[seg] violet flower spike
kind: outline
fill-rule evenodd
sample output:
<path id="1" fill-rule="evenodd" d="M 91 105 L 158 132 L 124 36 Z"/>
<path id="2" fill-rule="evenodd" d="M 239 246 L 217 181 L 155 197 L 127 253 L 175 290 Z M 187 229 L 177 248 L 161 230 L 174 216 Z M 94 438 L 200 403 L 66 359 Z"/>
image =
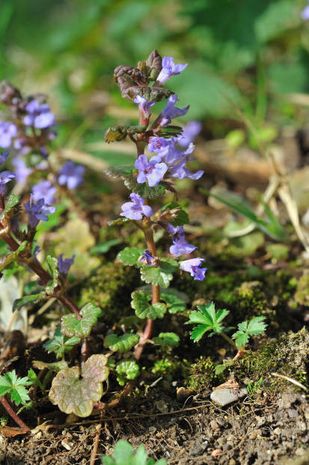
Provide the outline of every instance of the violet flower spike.
<path id="1" fill-rule="evenodd" d="M 8 148 L 12 146 L 13 142 L 13 139 L 16 137 L 17 133 L 17 127 L 13 123 L 6 121 L 0 121 L 0 147 L 4 148 Z"/>
<path id="2" fill-rule="evenodd" d="M 173 76 L 180 74 L 188 65 L 186 64 L 175 64 L 174 59 L 173 57 L 168 56 L 164 56 L 162 59 L 162 68 L 156 80 L 162 84 L 163 84 L 169 79 Z"/>
<path id="3" fill-rule="evenodd" d="M 189 146 L 190 143 L 194 142 L 194 140 L 198 135 L 201 131 L 202 127 L 201 123 L 197 121 L 191 121 L 185 126 L 184 127 L 182 133 L 177 137 L 177 141 L 181 146 L 185 147 Z"/>
<path id="4" fill-rule="evenodd" d="M 175 105 L 178 100 L 178 98 L 176 94 L 172 94 L 168 99 L 166 106 L 163 110 L 159 116 L 159 122 L 160 126 L 165 126 L 171 123 L 172 119 L 185 115 L 188 112 L 189 108 L 189 104 L 185 107 L 181 108 L 176 107 Z"/>
<path id="5" fill-rule="evenodd" d="M 44 180 L 34 185 L 32 191 L 32 195 L 33 199 L 35 202 L 43 198 L 45 202 L 46 205 L 52 205 L 55 201 L 56 187 L 53 186 L 50 181 L 46 180 Z"/>
<path id="6" fill-rule="evenodd" d="M 34 201 L 34 200 L 31 194 L 29 202 L 25 203 L 25 209 L 29 217 L 29 223 L 32 228 L 36 227 L 40 221 L 47 221 L 48 217 L 48 215 L 55 212 L 55 208 L 51 206 L 47 206 L 45 203 L 44 199 L 39 199 L 38 201 Z"/>
<path id="7" fill-rule="evenodd" d="M 122 216 L 132 220 L 137 220 L 135 221 L 142 220 L 143 216 L 148 217 L 152 216 L 153 212 L 151 206 L 145 205 L 145 201 L 140 195 L 135 193 L 130 193 L 130 202 L 127 202 L 122 205 L 122 210 L 120 214 Z"/>
<path id="8" fill-rule="evenodd" d="M 151 187 L 156 186 L 163 178 L 168 169 L 167 165 L 161 162 L 160 156 L 152 157 L 149 161 L 146 155 L 140 155 L 135 162 L 135 168 L 137 168 L 139 172 L 137 178 L 137 182 L 141 184 L 146 183 Z"/>
<path id="9" fill-rule="evenodd" d="M 202 268 L 201 266 L 204 259 L 200 258 L 194 258 L 189 260 L 181 261 L 180 264 L 180 269 L 186 272 L 190 273 L 191 276 L 196 280 L 200 281 L 204 280 L 206 271 L 207 271 L 207 268 Z"/>
<path id="10" fill-rule="evenodd" d="M 0 173 L 0 194 L 1 196 L 5 195 L 6 191 L 6 184 L 13 180 L 15 177 L 15 175 L 10 171 L 6 170 L 1 172 Z"/>
<path id="11" fill-rule="evenodd" d="M 85 170 L 84 166 L 76 164 L 71 161 L 67 161 L 63 166 L 59 172 L 58 181 L 60 185 L 65 186 L 69 189 L 72 190 L 79 186 L 83 181 L 84 174 Z"/>
<path id="12" fill-rule="evenodd" d="M 65 276 L 67 275 L 75 259 L 75 255 L 69 258 L 63 258 L 63 254 L 60 254 L 57 259 L 58 263 L 58 267 L 59 273 Z"/>

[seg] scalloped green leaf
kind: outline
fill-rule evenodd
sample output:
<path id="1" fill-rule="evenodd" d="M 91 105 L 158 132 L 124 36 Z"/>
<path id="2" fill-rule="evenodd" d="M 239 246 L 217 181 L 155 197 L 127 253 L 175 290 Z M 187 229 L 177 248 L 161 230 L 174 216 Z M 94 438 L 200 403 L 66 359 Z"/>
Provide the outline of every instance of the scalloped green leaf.
<path id="1" fill-rule="evenodd" d="M 41 292 L 42 293 L 38 293 L 24 296 L 21 298 L 15 300 L 13 306 L 13 311 L 17 310 L 26 305 L 33 304 L 34 304 L 45 298 L 45 293 Z"/>
<path id="2" fill-rule="evenodd" d="M 167 288 L 169 286 L 170 282 L 173 278 L 173 274 L 178 268 L 178 264 L 175 260 L 169 259 L 161 259 L 159 266 L 152 266 L 146 265 L 141 268 L 141 279 L 145 282 L 149 284 L 158 285 L 163 288 Z"/>
<path id="3" fill-rule="evenodd" d="M 68 337 L 76 337 L 83 338 L 89 336 L 93 328 L 102 314 L 102 310 L 98 307 L 93 304 L 89 303 L 82 308 L 80 314 L 82 319 L 78 319 L 76 315 L 72 314 L 66 315 L 62 317 L 61 328 L 62 334 Z"/>
<path id="4" fill-rule="evenodd" d="M 167 310 L 170 314 L 174 314 L 182 312 L 186 310 L 186 305 L 188 301 L 188 299 L 187 295 L 175 289 L 169 288 L 170 289 L 161 290 L 161 300 L 163 300 L 167 305 Z"/>
<path id="5" fill-rule="evenodd" d="M 143 319 L 158 319 L 163 318 L 166 312 L 167 308 L 165 304 L 161 303 L 151 304 L 150 302 L 151 296 L 142 290 L 132 292 L 132 298 L 131 305 L 134 310 L 137 317 Z"/>
<path id="6" fill-rule="evenodd" d="M 140 372 L 140 368 L 138 364 L 135 360 L 123 360 L 117 364 L 116 369 L 117 376 L 117 380 L 120 386 L 124 386 L 128 380 L 129 381 L 136 379 L 139 376 Z"/>
<path id="7" fill-rule="evenodd" d="M 59 359 L 63 358 L 65 353 L 69 352 L 73 349 L 75 345 L 79 344 L 81 341 L 80 337 L 75 336 L 68 338 L 64 336 L 61 332 L 60 328 L 57 328 L 53 337 L 53 338 L 44 343 L 43 346 L 48 353 L 55 353 L 56 357 Z"/>
<path id="8" fill-rule="evenodd" d="M 153 339 L 155 343 L 163 347 L 175 347 L 179 346 L 180 338 L 176 333 L 172 332 L 163 332 Z"/>
<path id="9" fill-rule="evenodd" d="M 57 373 L 52 382 L 51 388 L 49 392 L 49 399 L 53 404 L 58 406 L 61 411 L 68 414 L 73 413 L 80 417 L 86 417 L 90 415 L 93 409 L 94 404 L 100 400 L 103 394 L 103 382 L 107 380 L 109 375 L 109 369 L 107 366 L 108 358 L 101 354 L 94 354 L 83 364 L 81 368 L 77 366 L 64 369 Z"/>
<path id="10" fill-rule="evenodd" d="M 114 352 L 118 352 L 122 353 L 127 352 L 133 348 L 138 342 L 140 337 L 136 334 L 132 334 L 128 333 L 119 336 L 113 333 L 106 336 L 104 340 L 104 347 L 111 349 Z"/>
<path id="11" fill-rule="evenodd" d="M 47 263 L 52 279 L 48 284 L 45 289 L 46 294 L 48 295 L 52 295 L 55 289 L 58 285 L 59 272 L 58 267 L 58 261 L 55 257 L 48 255 L 46 258 Z"/>
<path id="12" fill-rule="evenodd" d="M 117 259 L 121 261 L 122 263 L 126 265 L 133 266 L 137 264 L 139 259 L 143 253 L 144 252 L 142 249 L 134 247 L 125 247 L 122 251 L 121 250 L 117 256 Z"/>

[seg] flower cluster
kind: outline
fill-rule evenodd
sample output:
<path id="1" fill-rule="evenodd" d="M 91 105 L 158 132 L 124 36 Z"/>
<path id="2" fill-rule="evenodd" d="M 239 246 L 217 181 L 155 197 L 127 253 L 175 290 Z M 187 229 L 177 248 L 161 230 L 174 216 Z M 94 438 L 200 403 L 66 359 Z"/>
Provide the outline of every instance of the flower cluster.
<path id="1" fill-rule="evenodd" d="M 188 64 L 176 64 L 173 58 L 168 56 L 161 58 L 157 52 L 152 52 L 146 61 L 139 68 L 118 67 L 114 74 L 124 96 L 131 99 L 138 106 L 141 124 L 145 131 L 135 135 L 123 128 L 119 129 L 119 140 L 126 134 L 130 133 L 130 138 L 136 143 L 137 151 L 137 157 L 134 164 L 134 174 L 137 186 L 134 193 L 130 194 L 130 201 L 122 205 L 121 216 L 131 220 L 142 221 L 146 218 L 150 218 L 151 223 L 155 226 L 154 212 L 147 202 L 140 194 L 139 186 L 143 185 L 151 189 L 157 186 L 165 187 L 170 186 L 174 179 L 186 179 L 197 180 L 202 177 L 204 171 L 200 170 L 195 172 L 191 171 L 188 165 L 192 159 L 192 155 L 195 148 L 193 141 L 202 128 L 199 122 L 192 122 L 181 128 L 171 124 L 175 118 L 186 115 L 190 106 L 181 107 L 177 105 L 178 99 L 177 95 L 164 90 L 163 84 L 172 77 L 180 74 L 186 68 Z M 169 249 L 171 256 L 177 259 L 182 256 L 191 255 L 197 248 L 186 241 L 183 224 L 175 226 L 167 221 L 157 221 L 157 226 L 163 226 L 172 237 L 172 244 Z M 189 273 L 196 280 L 204 279 L 206 271 L 202 266 L 204 260 L 200 257 L 178 262 L 180 269 Z M 163 109 L 155 119 L 151 121 L 153 108 L 158 101 L 166 97 L 166 103 Z M 140 261 L 145 264 L 150 264 L 152 260 L 147 250 Z M 136 77 L 136 86 L 131 80 Z M 143 83 L 143 89 L 139 90 L 140 83 Z M 148 84 L 147 91 L 143 90 Z M 125 76 L 130 75 L 130 79 Z"/>
<path id="2" fill-rule="evenodd" d="M 47 164 L 48 152 L 49 145 L 56 136 L 56 118 L 44 96 L 40 94 L 24 97 L 17 89 L 7 82 L 0 83 L 0 102 L 5 105 L 7 110 L 6 114 L 7 118 L 0 121 L 0 147 L 4 149 L 9 149 L 14 155 L 12 162 L 14 169 L 16 181 L 23 186 L 31 174 L 39 171 L 43 174 L 45 170 L 51 171 L 51 163 Z M 53 170 L 53 186 L 57 185 L 64 186 L 70 190 L 75 189 L 82 183 L 85 170 L 83 166 L 68 161 L 59 169 Z M 48 188 L 47 179 L 43 184 L 39 184 L 35 191 Z M 34 192 L 34 201 L 38 200 L 38 194 Z M 45 201 L 48 204 L 52 203 L 49 198 Z M 55 189 L 50 184 L 49 189 Z M 54 196 L 55 192 L 49 195 Z"/>

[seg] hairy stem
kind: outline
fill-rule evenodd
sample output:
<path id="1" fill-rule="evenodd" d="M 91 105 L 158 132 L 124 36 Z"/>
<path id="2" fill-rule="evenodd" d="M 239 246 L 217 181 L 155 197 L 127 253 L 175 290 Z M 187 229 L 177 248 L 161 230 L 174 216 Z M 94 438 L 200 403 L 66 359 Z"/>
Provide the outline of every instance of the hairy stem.
<path id="1" fill-rule="evenodd" d="M 0 397 L 0 402 L 5 410 L 6 410 L 7 414 L 14 420 L 16 424 L 26 431 L 30 431 L 30 429 L 23 421 L 13 409 L 5 397 Z"/>

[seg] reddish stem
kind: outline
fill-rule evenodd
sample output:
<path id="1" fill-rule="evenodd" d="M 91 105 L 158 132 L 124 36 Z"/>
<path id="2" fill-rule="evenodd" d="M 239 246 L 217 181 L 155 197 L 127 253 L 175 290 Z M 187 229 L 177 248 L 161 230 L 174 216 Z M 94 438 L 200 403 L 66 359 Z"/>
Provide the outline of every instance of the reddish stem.
<path id="1" fill-rule="evenodd" d="M 10 417 L 14 420 L 16 424 L 26 431 L 30 431 L 30 429 L 23 421 L 18 415 L 12 408 L 9 403 L 5 397 L 0 397 L 0 402 Z"/>

